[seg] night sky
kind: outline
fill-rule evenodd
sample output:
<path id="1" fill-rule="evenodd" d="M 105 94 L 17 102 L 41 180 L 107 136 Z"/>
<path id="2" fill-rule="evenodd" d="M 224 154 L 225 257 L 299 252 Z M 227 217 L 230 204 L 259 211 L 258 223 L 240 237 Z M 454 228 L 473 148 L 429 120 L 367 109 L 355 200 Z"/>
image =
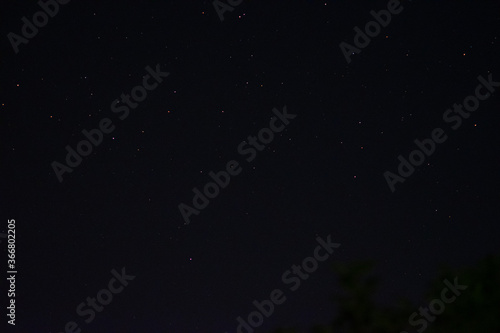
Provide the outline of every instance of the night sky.
<path id="1" fill-rule="evenodd" d="M 43 8 L 35 1 L 6 1 L 1 4 L 0 101 L 2 176 L 0 233 L 7 234 L 9 219 L 15 219 L 16 245 L 16 326 L 7 324 L 7 239 L 2 237 L 2 320 L 7 332 L 65 332 L 65 324 L 73 320 L 82 332 L 235 333 L 239 316 L 246 318 L 255 308 L 252 302 L 270 299 L 272 290 L 280 289 L 286 298 L 255 332 L 267 332 L 282 325 L 303 328 L 331 322 L 337 310 L 330 297 L 340 292 L 332 264 L 373 259 L 382 283 L 376 301 L 392 305 L 400 295 L 417 303 L 442 264 L 467 267 L 489 254 L 499 254 L 498 194 L 500 83 L 499 49 L 500 1 L 360 1 L 335 0 L 257 1 L 222 0 L 218 10 L 211 1 L 64 1 L 42 0 L 53 15 L 38 15 L 38 33 L 23 27 Z M 284 274 L 317 252 L 318 238 L 338 245 L 293 291 L 294 283 L 285 283 Z M 117 290 L 101 311 L 79 315 L 75 309 L 104 289 Z M 372 30 L 369 43 L 357 34 L 356 27 L 364 34 L 366 23 L 376 20 L 371 13 L 389 9 L 396 12 L 380 31 Z M 198 189 L 204 197 L 192 203 Z M 319 254 L 324 257 L 329 249 L 321 247 Z M 132 277 L 120 282 L 123 272 Z M 203 194 L 207 182 L 209 197 Z"/>

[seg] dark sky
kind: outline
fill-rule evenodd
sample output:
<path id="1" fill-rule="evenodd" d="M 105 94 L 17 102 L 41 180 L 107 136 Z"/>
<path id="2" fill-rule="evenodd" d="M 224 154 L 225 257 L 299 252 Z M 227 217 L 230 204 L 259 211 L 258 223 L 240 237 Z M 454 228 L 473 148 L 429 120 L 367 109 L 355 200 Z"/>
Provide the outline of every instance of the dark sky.
<path id="1" fill-rule="evenodd" d="M 500 2 L 496 1 L 401 1 L 402 11 L 347 62 L 339 43 L 354 44 L 355 29 L 374 19 L 369 11 L 387 9 L 388 1 L 243 1 L 220 19 L 211 1 L 76 1 L 60 4 L 58 12 L 15 52 L 8 33 L 22 36 L 23 16 L 30 22 L 41 7 L 35 2 L 4 1 L 1 12 L 0 102 L 2 163 L 2 219 L 0 233 L 7 233 L 9 219 L 16 219 L 16 326 L 7 325 L 5 313 L 1 313 L 8 332 L 63 332 L 67 322 L 75 321 L 83 332 L 159 332 L 210 333 L 236 332 L 237 316 L 247 317 L 255 308 L 252 301 L 268 299 L 272 290 L 281 289 L 287 298 L 258 330 L 263 332 L 279 326 L 307 327 L 332 321 L 336 308 L 329 298 L 340 291 L 330 265 L 336 262 L 373 259 L 382 282 L 377 298 L 388 305 L 402 295 L 417 303 L 441 264 L 467 267 L 488 254 L 499 254 L 498 233 L 499 102 L 498 87 L 455 129 L 456 121 L 442 118 L 446 111 L 475 93 L 479 76 L 500 82 L 499 49 Z M 398 174 L 399 154 L 406 159 L 417 147 L 414 141 L 430 139 L 435 128 L 441 128 L 447 137 L 419 167 L 392 192 L 383 174 L 387 171 Z M 241 171 L 186 225 L 178 204 L 193 206 L 193 188 L 202 189 L 211 180 L 209 173 L 223 171 L 230 160 L 236 160 Z M 282 274 L 314 253 L 318 237 L 328 238 L 341 245 L 294 292 L 282 279 Z M 78 305 L 99 293 L 122 268 L 135 278 L 88 324 L 75 312 Z M 114 126 L 81 162 L 59 180 L 52 163 L 66 164 L 66 145 L 74 149 L 85 137 L 82 131 L 96 129 L 103 118 Z M 261 150 L 251 162 L 237 150 L 241 143 L 258 134 L 284 106 L 289 114 L 297 115 Z M 153 87 L 138 104 L 111 104 L 144 83 Z M 3 274 L 7 278 L 7 239 L 1 239 Z M 8 304 L 6 279 L 2 279 L 2 309 Z M 148 67 L 170 74 L 147 79 Z"/>

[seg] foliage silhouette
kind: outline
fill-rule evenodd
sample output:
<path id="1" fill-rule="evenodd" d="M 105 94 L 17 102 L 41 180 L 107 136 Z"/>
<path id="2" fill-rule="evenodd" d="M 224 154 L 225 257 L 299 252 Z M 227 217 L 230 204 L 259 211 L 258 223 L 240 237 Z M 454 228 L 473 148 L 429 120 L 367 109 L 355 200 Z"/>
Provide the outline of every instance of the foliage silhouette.
<path id="1" fill-rule="evenodd" d="M 315 333 L 415 333 L 469 333 L 473 332 L 490 333 L 500 333 L 500 256 L 488 256 L 471 268 L 453 269 L 449 267 L 443 267 L 435 280 L 431 282 L 425 300 L 416 305 L 405 299 L 401 299 L 396 306 L 388 307 L 379 306 L 372 300 L 378 285 L 378 279 L 371 274 L 375 263 L 368 261 L 334 264 L 333 269 L 344 293 L 331 297 L 338 306 L 338 312 L 332 322 L 328 325 L 312 327 L 310 332 Z M 431 300 L 440 298 L 442 290 L 447 287 L 442 281 L 447 280 L 452 283 L 456 277 L 459 284 L 468 286 L 451 304 L 445 304 L 444 312 L 435 316 L 432 322 L 428 322 L 426 328 L 422 325 L 410 325 L 409 318 L 414 312 L 419 312 L 419 306 L 428 307 Z M 289 329 L 280 328 L 272 333 L 298 333 L 293 329 Z"/>

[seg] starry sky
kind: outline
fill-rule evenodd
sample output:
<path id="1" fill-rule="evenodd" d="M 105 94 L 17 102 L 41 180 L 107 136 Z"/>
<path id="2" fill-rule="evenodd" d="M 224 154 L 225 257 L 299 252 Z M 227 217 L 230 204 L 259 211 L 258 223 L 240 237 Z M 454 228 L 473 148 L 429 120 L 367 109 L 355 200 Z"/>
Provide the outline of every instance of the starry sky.
<path id="1" fill-rule="evenodd" d="M 499 100 L 495 91 L 455 130 L 442 114 L 475 92 L 479 76 L 500 82 L 498 26 L 500 22 L 498 1 L 401 0 L 399 13 L 363 48 L 346 56 L 340 46 L 342 42 L 355 46 L 355 26 L 363 30 L 374 12 L 388 8 L 388 1 L 307 0 L 287 1 L 244 1 L 219 16 L 212 1 L 124 1 L 117 3 L 97 1 L 61 1 L 58 10 L 36 34 L 14 47 L 11 33 L 22 37 L 23 17 L 30 21 L 41 8 L 37 2 L 4 2 L 1 11 L 0 102 L 2 165 L 2 220 L 0 233 L 7 233 L 7 219 L 16 220 L 17 325 L 8 332 L 64 332 L 65 323 L 75 321 L 83 332 L 236 332 L 237 318 L 254 311 L 253 301 L 268 299 L 273 289 L 286 290 L 286 299 L 256 332 L 266 332 L 280 326 L 308 327 L 332 321 L 336 311 L 330 297 L 340 291 L 331 264 L 372 259 L 382 283 L 376 300 L 389 305 L 402 295 L 417 303 L 441 264 L 469 266 L 488 254 L 499 254 L 497 194 Z M 292 293 L 282 281 L 282 274 L 314 253 L 318 237 L 328 238 L 341 245 Z M 124 269 L 135 278 L 88 324 L 74 311 L 78 305 L 108 286 L 113 271 Z M 392 192 L 384 173 L 398 174 L 399 154 L 407 159 L 419 140 L 429 139 L 437 127 L 448 135 L 403 183 L 397 181 Z M 219 171 L 231 171 L 229 184 L 186 221 L 178 205 L 193 206 L 194 188 L 202 190 Z M 67 146 L 75 150 L 88 132 L 101 128 L 95 145 L 80 147 L 86 154 L 72 169 L 66 164 Z M 250 140 L 273 123 L 284 126 L 268 144 L 250 146 Z M 126 98 L 132 92 L 141 99 L 136 103 Z M 255 152 L 254 158 L 240 152 L 245 148 Z M 285 112 L 291 118 L 277 120 Z M 7 253 L 5 240 L 0 246 Z"/>

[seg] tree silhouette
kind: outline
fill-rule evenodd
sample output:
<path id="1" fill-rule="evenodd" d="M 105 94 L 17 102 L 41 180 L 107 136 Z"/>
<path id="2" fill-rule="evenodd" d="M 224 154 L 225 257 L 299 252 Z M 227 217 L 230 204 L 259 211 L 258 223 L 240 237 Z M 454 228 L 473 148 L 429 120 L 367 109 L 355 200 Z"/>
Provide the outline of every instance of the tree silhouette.
<path id="1" fill-rule="evenodd" d="M 313 327 L 310 331 L 314 333 L 391 333 L 407 332 L 446 333 L 469 333 L 473 332 L 490 333 L 500 333 L 500 256 L 488 256 L 472 268 L 453 269 L 446 267 L 442 268 L 436 279 L 431 281 L 429 290 L 426 294 L 426 302 L 422 306 L 428 306 L 431 301 L 441 298 L 443 289 L 447 287 L 443 281 L 448 280 L 451 284 L 457 278 L 458 284 L 468 286 L 450 304 L 446 304 L 443 312 L 435 317 L 432 322 L 428 322 L 426 326 L 422 325 L 410 324 L 409 318 L 414 312 L 418 313 L 420 305 L 416 305 L 402 298 L 395 307 L 381 307 L 372 300 L 378 285 L 378 279 L 372 275 L 374 264 L 369 261 L 335 264 L 333 268 L 343 292 L 332 297 L 333 301 L 338 304 L 338 312 L 332 322 L 328 325 Z M 296 333 L 295 329 L 277 329 L 272 333 Z"/>

